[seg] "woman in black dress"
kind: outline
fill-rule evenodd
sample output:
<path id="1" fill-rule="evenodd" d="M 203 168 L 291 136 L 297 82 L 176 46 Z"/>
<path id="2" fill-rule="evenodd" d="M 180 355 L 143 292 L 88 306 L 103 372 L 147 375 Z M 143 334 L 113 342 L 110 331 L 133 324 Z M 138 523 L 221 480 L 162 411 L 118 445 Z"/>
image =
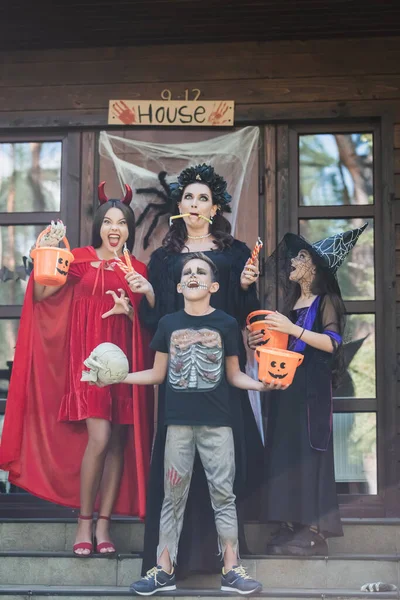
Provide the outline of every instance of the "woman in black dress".
<path id="1" fill-rule="evenodd" d="M 230 236 L 230 224 L 222 214 L 231 210 L 229 205 L 231 198 L 226 189 L 226 181 L 208 165 L 199 165 L 184 170 L 178 178 L 178 183 L 170 185 L 170 193 L 175 205 L 174 216 L 187 215 L 181 218 L 174 219 L 161 247 L 152 254 L 148 268 L 148 277 L 154 288 L 155 296 L 155 307 L 151 308 L 145 300 L 141 306 L 141 322 L 155 332 L 160 317 L 183 308 L 183 298 L 176 288 L 180 279 L 182 264 L 188 253 L 202 251 L 214 261 L 218 268 L 220 289 L 211 299 L 212 306 L 223 310 L 236 318 L 242 330 L 248 313 L 259 308 L 256 285 L 259 273 L 258 266 L 249 264 L 250 252 L 248 246 Z M 178 552 L 177 573 L 181 578 L 192 572 L 212 572 L 221 568 L 214 522 L 205 476 L 201 463 L 197 457 L 186 510 L 185 520 Z M 263 448 L 247 392 L 232 388 L 231 397 L 232 425 L 235 438 L 236 458 L 236 492 L 238 499 L 238 511 L 240 520 L 242 492 L 250 493 L 259 477 Z M 142 574 L 155 565 L 160 513 L 163 497 L 163 463 L 165 439 L 164 412 L 165 387 L 160 385 L 158 405 L 158 427 L 153 452 L 148 494 Z M 241 369 L 245 365 L 246 351 L 241 337 Z M 242 527 L 239 541 L 242 553 L 246 551 Z"/>
<path id="2" fill-rule="evenodd" d="M 267 261 L 267 281 L 272 289 L 278 272 L 278 296 L 283 300 L 283 314 L 277 312 L 267 317 L 271 328 L 290 335 L 288 349 L 304 354 L 304 361 L 297 370 L 292 384 L 286 390 L 270 392 L 266 441 L 266 470 L 263 487 L 262 506 L 262 520 L 280 522 L 281 526 L 268 545 L 267 552 L 271 554 L 310 555 L 327 553 L 326 537 L 343 536 L 335 486 L 332 433 L 332 385 L 340 374 L 342 362 L 342 341 L 345 310 L 335 273 L 367 225 L 364 227 L 336 235 L 311 245 L 296 234 L 287 234 L 275 252 Z"/>

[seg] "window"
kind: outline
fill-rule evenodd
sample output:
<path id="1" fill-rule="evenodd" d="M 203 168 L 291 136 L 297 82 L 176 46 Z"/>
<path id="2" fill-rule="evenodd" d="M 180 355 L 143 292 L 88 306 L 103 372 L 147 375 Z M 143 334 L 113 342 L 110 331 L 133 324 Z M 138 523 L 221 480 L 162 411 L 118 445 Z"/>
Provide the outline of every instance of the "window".
<path id="1" fill-rule="evenodd" d="M 362 205 L 374 203 L 373 184 L 373 134 L 368 132 L 362 133 L 339 133 L 308 134 L 300 135 L 299 140 L 299 205 L 304 206 L 327 206 Z"/>
<path id="2" fill-rule="evenodd" d="M 353 229 L 368 221 L 368 227 L 346 259 L 345 267 L 338 270 L 337 274 L 347 312 L 347 320 L 344 343 L 345 374 L 339 386 L 334 392 L 334 434 L 335 471 L 338 493 L 376 495 L 378 491 L 377 460 L 377 429 L 379 369 L 377 363 L 377 305 L 380 293 L 375 262 L 376 252 L 376 238 L 379 222 L 375 158 L 379 144 L 379 130 L 375 126 L 334 127 L 318 128 L 295 127 L 291 132 L 291 151 L 296 156 L 297 168 L 290 180 L 295 192 L 291 204 L 290 228 L 297 231 L 312 243 L 338 232 Z"/>
<path id="3" fill-rule="evenodd" d="M 61 167 L 62 141 L 30 141 L 31 142 L 0 143 L 0 212 L 12 213 L 17 212 L 43 212 L 47 211 L 56 212 L 60 211 L 61 199 Z"/>
<path id="4" fill-rule="evenodd" d="M 39 137 L 32 140 L 0 141 L 0 419 L 2 424 L 10 378 L 12 369 L 20 315 L 28 280 L 27 257 L 39 234 L 52 219 L 61 218 L 61 178 L 63 158 L 63 139 L 43 139 Z M 22 491 L 7 483 L 7 473 L 0 472 L 0 495 Z"/>

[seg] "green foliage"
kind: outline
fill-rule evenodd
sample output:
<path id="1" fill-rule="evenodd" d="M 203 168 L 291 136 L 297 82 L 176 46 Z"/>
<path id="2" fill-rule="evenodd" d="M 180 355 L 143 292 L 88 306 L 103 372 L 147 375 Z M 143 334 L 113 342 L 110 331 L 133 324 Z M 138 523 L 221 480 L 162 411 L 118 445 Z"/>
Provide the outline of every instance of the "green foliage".
<path id="1" fill-rule="evenodd" d="M 373 133 L 339 134 L 323 134 L 303 135 L 299 136 L 299 172 L 300 204 L 324 206 L 329 205 L 342 205 L 359 203 L 357 191 L 362 191 L 363 203 L 373 204 Z M 353 171 L 357 168 L 357 174 Z"/>

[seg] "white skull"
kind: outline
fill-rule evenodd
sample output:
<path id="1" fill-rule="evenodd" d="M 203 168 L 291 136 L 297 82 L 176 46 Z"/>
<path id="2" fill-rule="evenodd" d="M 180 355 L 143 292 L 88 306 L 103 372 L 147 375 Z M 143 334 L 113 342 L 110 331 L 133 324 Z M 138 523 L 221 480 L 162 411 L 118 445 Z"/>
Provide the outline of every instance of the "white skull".
<path id="1" fill-rule="evenodd" d="M 103 385 L 109 385 L 119 383 L 125 379 L 129 372 L 129 365 L 128 360 L 124 352 L 117 346 L 111 343 L 102 343 L 93 350 L 88 358 L 84 361 L 84 365 L 90 369 L 89 371 L 83 371 L 81 381 L 86 381 L 94 384 L 99 383 Z"/>

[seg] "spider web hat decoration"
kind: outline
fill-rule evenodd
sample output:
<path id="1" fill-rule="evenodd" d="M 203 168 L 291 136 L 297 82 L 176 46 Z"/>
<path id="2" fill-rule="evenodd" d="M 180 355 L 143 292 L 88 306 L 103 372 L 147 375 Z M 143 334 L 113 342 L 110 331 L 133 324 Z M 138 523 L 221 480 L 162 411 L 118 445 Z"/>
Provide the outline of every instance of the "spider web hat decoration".
<path id="1" fill-rule="evenodd" d="M 284 236 L 284 240 L 290 252 L 296 256 L 300 250 L 305 249 L 318 258 L 321 265 L 329 269 L 332 274 L 335 274 L 337 270 L 342 264 L 348 254 L 355 245 L 359 237 L 368 225 L 366 222 L 362 227 L 347 231 L 335 234 L 312 244 L 308 243 L 305 239 L 298 235 L 289 233 Z"/>

